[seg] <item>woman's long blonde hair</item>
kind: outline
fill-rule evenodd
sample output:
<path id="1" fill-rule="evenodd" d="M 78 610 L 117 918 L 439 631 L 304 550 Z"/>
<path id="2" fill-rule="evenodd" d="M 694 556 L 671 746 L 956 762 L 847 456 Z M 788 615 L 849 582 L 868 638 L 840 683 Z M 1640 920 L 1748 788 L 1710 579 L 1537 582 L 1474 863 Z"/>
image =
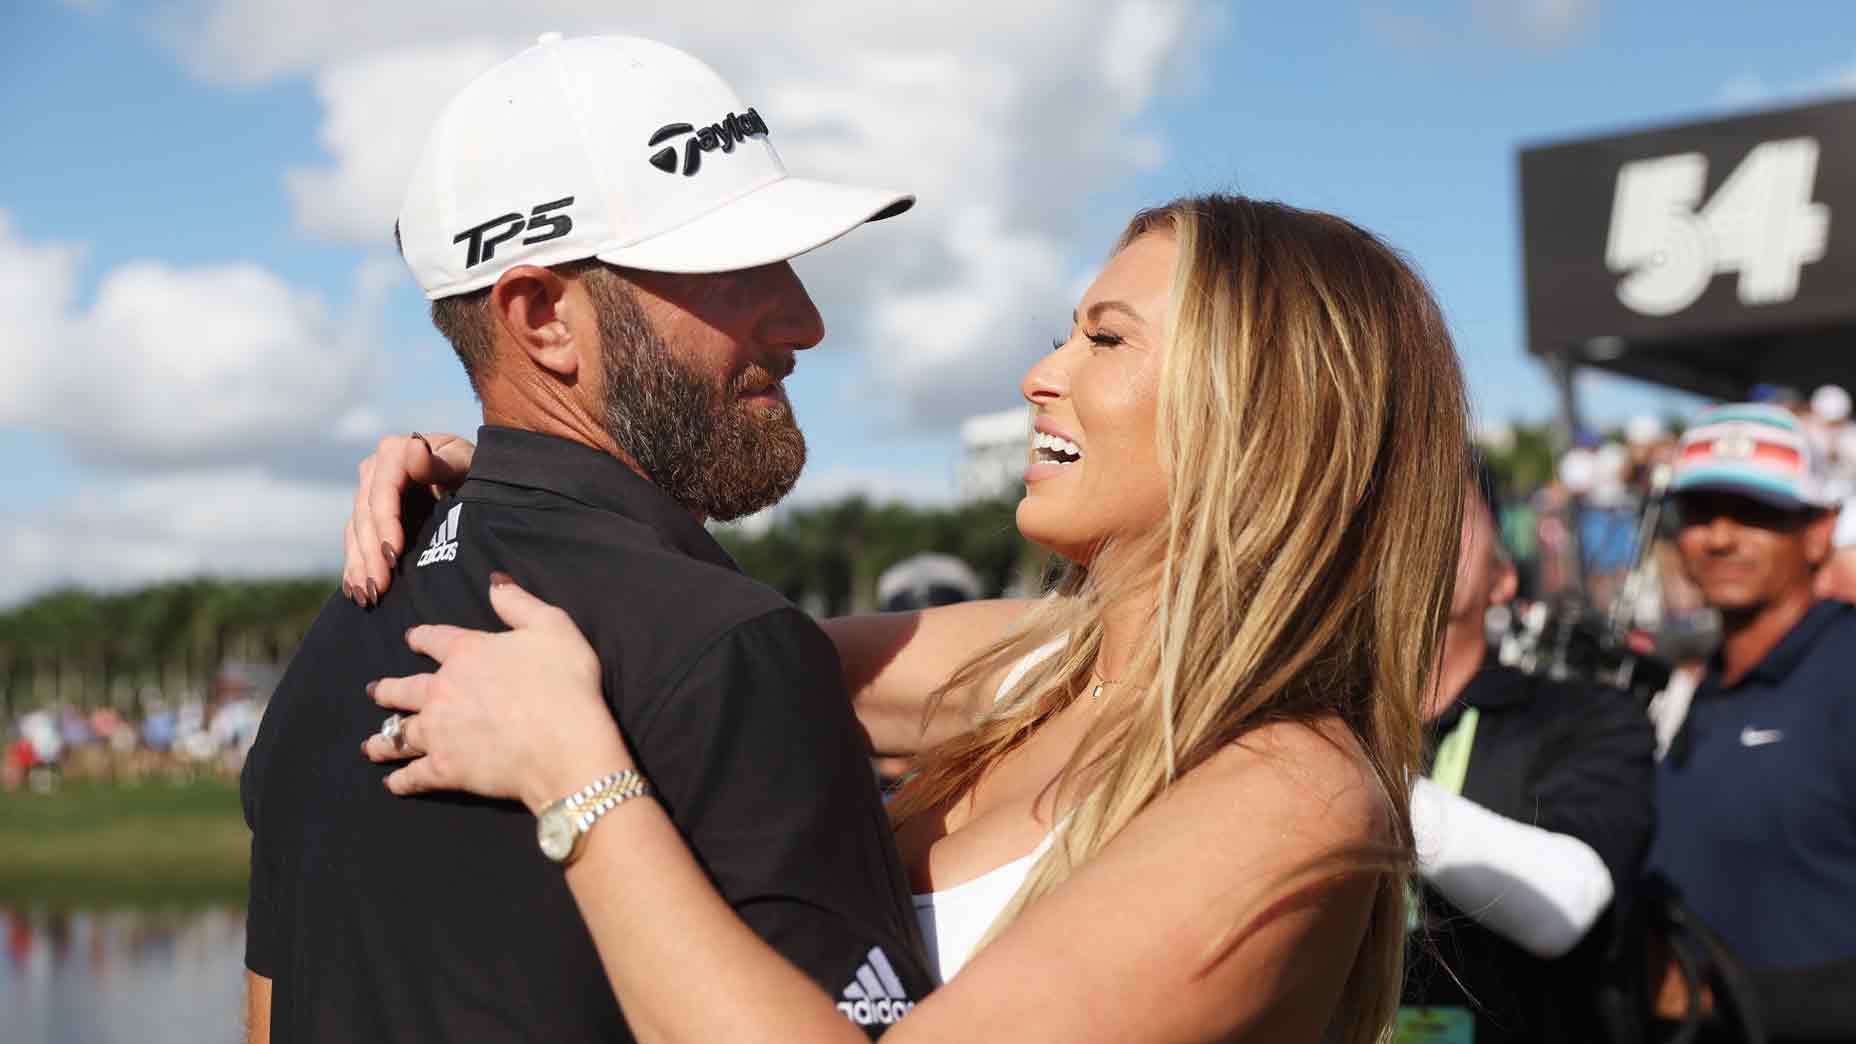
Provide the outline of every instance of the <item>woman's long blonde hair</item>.
<path id="1" fill-rule="evenodd" d="M 1118 693 L 1139 694 L 1093 725 L 1055 787 L 1068 824 L 989 933 L 988 939 L 1107 844 L 1172 782 L 1235 740 L 1269 722 L 1338 719 L 1354 735 L 1383 790 L 1393 826 L 1385 845 L 1336 855 L 1337 862 L 1379 873 L 1372 919 L 1331 1028 L 1342 1041 L 1377 1039 L 1398 1004 L 1404 940 L 1403 884 L 1410 865 L 1409 780 L 1419 770 L 1422 693 L 1440 644 L 1450 598 L 1466 468 L 1466 404 L 1458 362 L 1439 309 L 1414 270 L 1374 235 L 1331 215 L 1225 194 L 1178 200 L 1136 215 L 1115 249 L 1151 232 L 1171 234 L 1179 247 L 1156 419 L 1170 492 L 1165 527 L 1140 544 L 1105 549 L 1086 565 L 1072 563 L 1027 622 L 955 673 L 938 696 L 968 691 L 1043 645 L 1063 643 L 990 707 L 977 728 L 930 751 L 891 807 L 897 823 L 966 795 L 994 764 L 1086 689 L 1102 639 L 1101 609 L 1125 596 L 1155 599 L 1153 625 Z"/>

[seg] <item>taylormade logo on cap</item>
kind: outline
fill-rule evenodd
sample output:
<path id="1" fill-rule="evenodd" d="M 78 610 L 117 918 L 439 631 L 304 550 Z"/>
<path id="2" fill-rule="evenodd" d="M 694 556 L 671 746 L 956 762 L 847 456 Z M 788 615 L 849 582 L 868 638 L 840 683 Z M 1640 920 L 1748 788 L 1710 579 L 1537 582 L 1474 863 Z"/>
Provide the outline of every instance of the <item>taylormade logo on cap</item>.
<path id="1" fill-rule="evenodd" d="M 720 122 L 698 129 L 687 123 L 669 123 L 655 131 L 647 143 L 651 148 L 680 135 L 693 134 L 685 146 L 682 175 L 693 176 L 700 169 L 701 153 L 719 149 L 728 154 L 750 135 L 767 135 L 770 131 L 755 109 L 749 108 L 745 115 L 738 116 L 731 112 Z M 665 147 L 651 155 L 650 161 L 653 166 L 668 173 L 674 173 L 677 168 L 675 147 Z"/>
<path id="2" fill-rule="evenodd" d="M 783 261 L 828 242 L 864 222 L 901 213 L 914 199 L 905 193 L 791 177 L 770 142 L 767 122 L 706 65 L 678 49 L 636 37 L 604 36 L 564 39 L 549 33 L 537 44 L 481 74 L 452 99 L 436 121 L 409 182 L 398 225 L 403 255 L 429 299 L 485 289 L 517 265 L 555 266 L 592 257 L 622 267 L 673 273 L 727 272 Z"/>

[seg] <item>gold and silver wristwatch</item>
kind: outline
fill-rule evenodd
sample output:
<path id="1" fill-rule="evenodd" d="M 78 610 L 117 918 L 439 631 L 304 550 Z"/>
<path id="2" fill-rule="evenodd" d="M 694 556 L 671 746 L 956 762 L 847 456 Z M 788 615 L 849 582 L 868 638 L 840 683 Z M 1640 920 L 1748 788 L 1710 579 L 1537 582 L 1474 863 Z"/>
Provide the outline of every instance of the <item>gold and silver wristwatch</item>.
<path id="1" fill-rule="evenodd" d="M 585 835 L 602 816 L 626 801 L 650 793 L 650 785 L 636 770 L 625 770 L 602 777 L 573 793 L 544 807 L 537 815 L 537 839 L 541 850 L 546 857 L 564 866 L 572 863 L 582 849 Z"/>

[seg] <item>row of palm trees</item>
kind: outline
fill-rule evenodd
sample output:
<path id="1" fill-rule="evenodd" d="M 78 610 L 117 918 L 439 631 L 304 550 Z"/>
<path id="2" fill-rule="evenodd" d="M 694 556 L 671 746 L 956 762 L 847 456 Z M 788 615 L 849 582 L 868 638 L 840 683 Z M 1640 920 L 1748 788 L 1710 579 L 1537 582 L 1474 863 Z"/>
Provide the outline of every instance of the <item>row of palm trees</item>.
<path id="1" fill-rule="evenodd" d="M 947 507 L 917 507 L 899 503 L 875 504 L 859 496 L 782 511 L 775 524 L 756 538 L 725 527 L 717 535 L 743 570 L 815 613 L 826 616 L 872 609 L 877 577 L 890 566 L 917 553 L 932 551 L 960 557 L 979 576 L 986 596 L 1035 586 L 1046 557 L 1018 534 L 1014 521 L 1015 499 L 975 502 Z"/>
<path id="2" fill-rule="evenodd" d="M 31 707 L 54 701 L 138 711 L 145 693 L 201 692 L 227 659 L 280 664 L 290 653 L 337 585 L 332 576 L 271 580 L 197 579 L 108 595 L 72 589 L 52 592 L 0 615 L 0 723 Z M 1046 558 L 1017 534 L 1013 498 L 941 507 L 921 507 L 851 498 L 782 510 L 773 526 L 754 536 L 737 527 L 721 527 L 717 535 L 744 570 L 816 613 L 830 615 L 871 609 L 877 576 L 889 566 L 922 550 L 954 554 L 975 570 L 989 594 L 1036 588 Z M 1553 460 L 1546 426 L 1516 426 L 1506 446 L 1489 448 L 1490 464 L 1512 489 L 1531 489 L 1551 477 Z"/>
<path id="3" fill-rule="evenodd" d="M 165 583 L 116 594 L 69 589 L 50 592 L 0 615 L 0 720 L 46 703 L 70 703 L 86 707 L 111 706 L 140 713 L 144 699 L 155 691 L 170 699 L 205 691 L 221 665 L 230 659 L 272 663 L 287 658 L 336 585 L 330 577 L 273 580 L 203 579 Z"/>
<path id="4" fill-rule="evenodd" d="M 327 576 L 290 579 L 202 579 L 158 584 L 127 592 L 54 591 L 0 614 L 0 727 L 28 708 L 54 703 L 113 707 L 140 716 L 145 700 L 155 692 L 172 701 L 181 694 L 206 692 L 222 663 L 236 661 L 275 664 L 286 660 L 336 587 L 336 579 Z M 1009 500 L 930 509 L 854 498 L 784 511 L 769 529 L 755 537 L 724 527 L 718 535 L 745 570 L 813 611 L 830 614 L 870 608 L 880 571 L 910 555 L 929 550 L 958 555 L 972 567 L 993 594 L 1035 578 L 1041 559 L 1016 533 Z"/>

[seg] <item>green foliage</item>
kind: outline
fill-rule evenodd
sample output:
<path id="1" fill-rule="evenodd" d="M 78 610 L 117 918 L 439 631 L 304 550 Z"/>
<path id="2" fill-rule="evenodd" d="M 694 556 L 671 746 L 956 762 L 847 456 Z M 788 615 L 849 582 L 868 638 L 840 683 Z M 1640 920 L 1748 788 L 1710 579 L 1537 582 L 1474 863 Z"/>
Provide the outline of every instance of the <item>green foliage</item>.
<path id="1" fill-rule="evenodd" d="M 71 589 L 50 592 L 0 615 L 0 722 L 45 702 L 135 709 L 141 691 L 151 686 L 169 693 L 205 690 L 219 664 L 229 659 L 274 663 L 285 661 L 338 584 L 332 577 L 271 580 L 200 579 L 159 584 L 128 592 L 102 593 Z M 938 508 L 876 503 L 856 497 L 791 510 L 759 538 L 724 528 L 717 536 L 745 571 L 797 601 L 832 615 L 871 607 L 877 576 L 895 562 L 927 550 L 956 555 L 974 569 L 989 594 L 998 594 L 1024 577 L 1033 577 L 1044 556 L 1020 537 L 1014 525 L 1015 501 L 1001 500 Z"/>
<path id="2" fill-rule="evenodd" d="M 1511 436 L 1506 445 L 1497 446 L 1483 443 L 1480 447 L 1502 491 L 1510 496 L 1530 492 L 1546 484 L 1556 472 L 1552 428 L 1546 424 L 1527 425 L 1515 424 L 1509 429 Z"/>
<path id="3" fill-rule="evenodd" d="M 932 551 L 960 557 L 979 575 L 986 595 L 997 595 L 1025 576 L 1032 575 L 1044 556 L 1017 533 L 1014 518 L 1016 501 L 1005 499 L 938 508 L 915 507 L 898 503 L 874 505 L 861 497 L 798 508 L 783 514 L 767 532 L 755 538 L 726 528 L 717 537 L 746 572 L 798 602 L 815 606 L 830 616 L 872 607 L 876 580 L 890 566 L 915 554 Z"/>
<path id="4" fill-rule="evenodd" d="M 228 658 L 272 663 L 286 659 L 337 585 L 330 577 L 272 580 L 201 579 L 160 584 L 128 592 L 102 594 L 75 589 L 55 590 L 0 615 L 0 714 L 10 715 L 48 701 L 129 707 L 144 687 L 203 690 L 218 666 Z"/>

